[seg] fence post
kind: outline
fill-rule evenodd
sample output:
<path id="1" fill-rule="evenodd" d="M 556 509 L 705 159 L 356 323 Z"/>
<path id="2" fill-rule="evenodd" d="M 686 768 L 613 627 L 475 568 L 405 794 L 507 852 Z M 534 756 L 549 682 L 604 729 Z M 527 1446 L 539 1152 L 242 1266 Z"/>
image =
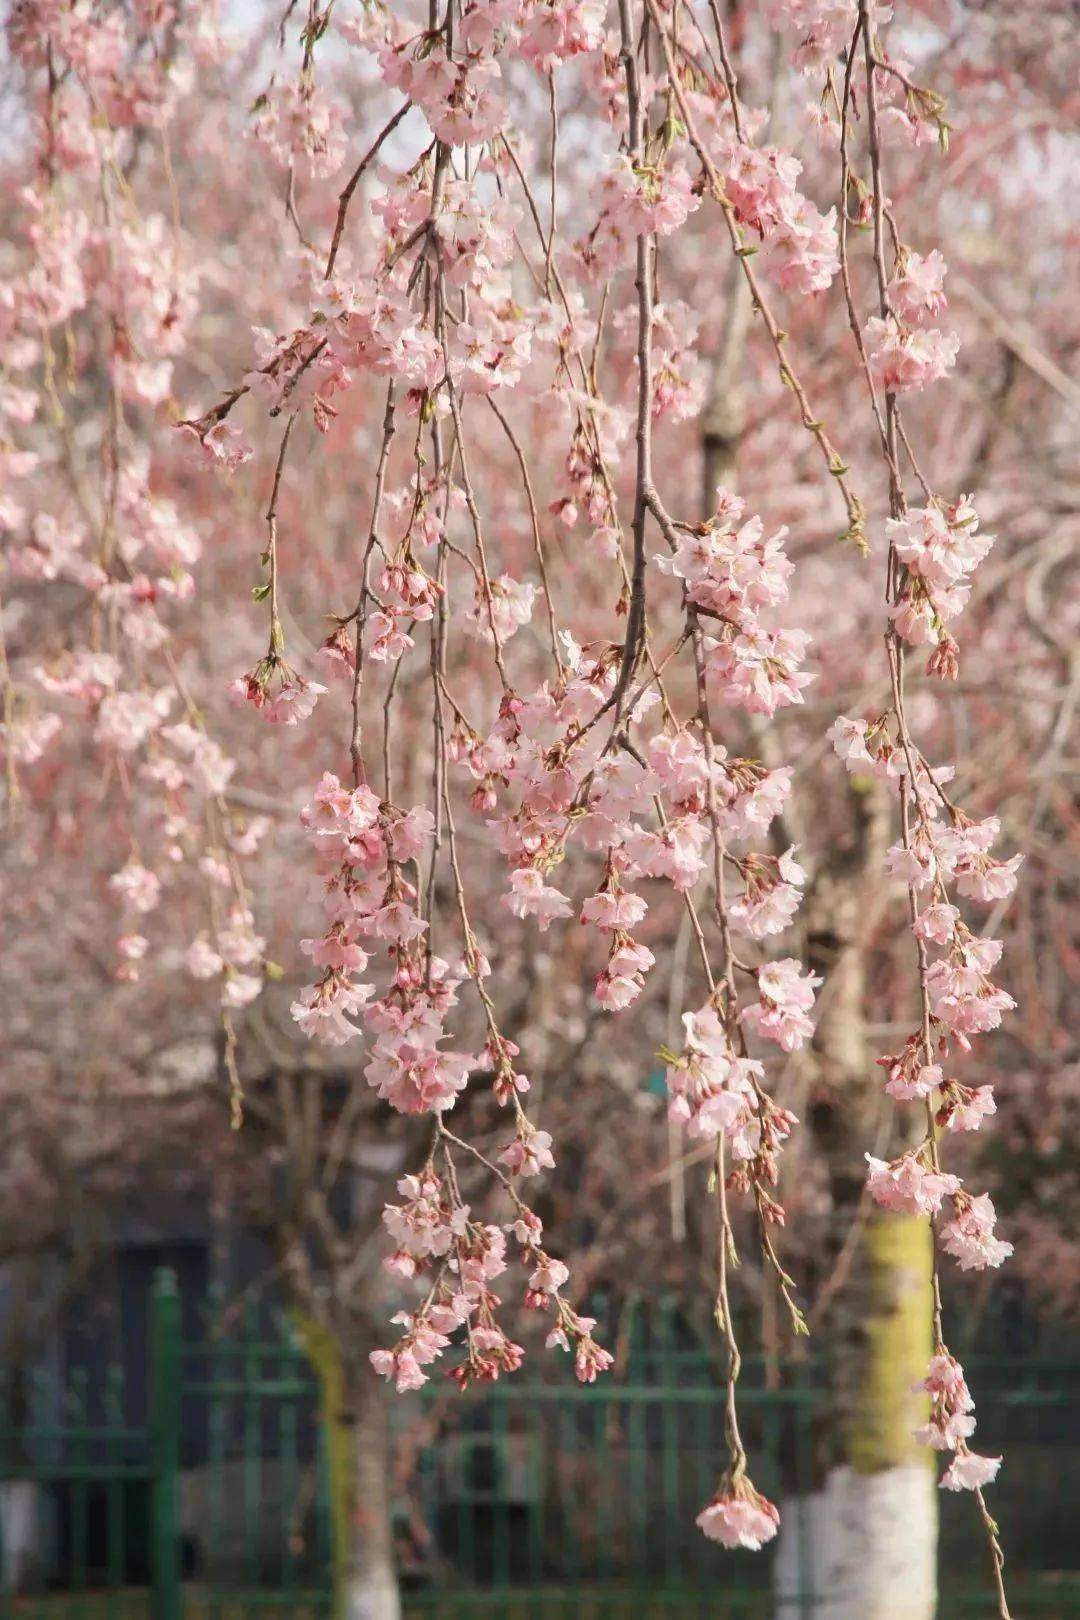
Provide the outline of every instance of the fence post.
<path id="1" fill-rule="evenodd" d="M 180 1299 L 175 1273 L 163 1268 L 154 1275 L 151 1308 L 151 1359 L 152 1397 L 151 1415 L 152 1513 L 151 1555 L 153 1595 L 153 1620 L 181 1620 L 179 1493 L 180 1375 Z"/>

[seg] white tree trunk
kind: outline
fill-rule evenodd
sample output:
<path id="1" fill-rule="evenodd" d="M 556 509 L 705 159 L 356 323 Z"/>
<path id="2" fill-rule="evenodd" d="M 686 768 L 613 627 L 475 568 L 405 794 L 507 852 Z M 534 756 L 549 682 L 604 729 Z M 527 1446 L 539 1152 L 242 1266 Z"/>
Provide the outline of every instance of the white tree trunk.
<path id="1" fill-rule="evenodd" d="M 401 1610 L 397 1578 L 392 1562 L 385 1562 L 381 1568 L 370 1562 L 366 1568 L 351 1570 L 348 1580 L 346 1603 L 346 1620 L 400 1620 Z"/>
<path id="2" fill-rule="evenodd" d="M 42 1550 L 39 1517 L 40 1490 L 36 1482 L 14 1479 L 0 1482 L 0 1591 L 15 1593 L 28 1589 L 29 1578 L 41 1561 Z"/>
<path id="3" fill-rule="evenodd" d="M 362 1384 L 354 1400 L 352 1436 L 354 1463 L 350 1534 L 345 1577 L 344 1620 L 401 1620 L 401 1607 L 395 1561 L 392 1528 L 391 1477 L 388 1462 L 388 1438 L 385 1408 L 381 1392 L 365 1365 L 360 1372 L 370 1379 L 366 1386 Z"/>
<path id="4" fill-rule="evenodd" d="M 334 1620 L 402 1620 L 393 1535 L 392 1481 L 388 1453 L 388 1428 L 384 1394 L 368 1364 L 361 1345 L 353 1342 L 351 1359 L 343 1353 L 343 1336 L 334 1325 L 297 1309 L 294 1320 L 319 1381 L 326 1446 L 333 1543 Z"/>
<path id="5" fill-rule="evenodd" d="M 822 1491 L 788 1499 L 781 1506 L 782 1521 L 774 1578 L 776 1620 L 800 1620 L 804 1614 L 818 1620 L 933 1620 L 936 1610 L 937 1508 L 935 1470 L 919 1462 L 862 1475 L 846 1465 L 832 1470 Z"/>

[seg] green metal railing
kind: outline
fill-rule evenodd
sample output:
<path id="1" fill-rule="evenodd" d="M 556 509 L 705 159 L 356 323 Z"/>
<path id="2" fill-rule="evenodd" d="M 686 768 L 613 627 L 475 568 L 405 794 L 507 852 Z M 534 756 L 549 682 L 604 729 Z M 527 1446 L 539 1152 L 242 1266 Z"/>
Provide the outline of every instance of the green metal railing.
<path id="1" fill-rule="evenodd" d="M 0 1369 L 0 1480 L 37 1488 L 35 1511 L 48 1548 L 48 1567 L 35 1572 L 33 1596 L 4 1598 L 4 1574 L 11 1574 L 0 1499 L 0 1613 L 24 1620 L 238 1620 L 255 1615 L 310 1620 L 330 1614 L 329 1526 L 314 1374 L 302 1350 L 284 1327 L 262 1336 L 254 1307 L 243 1312 L 239 1338 L 182 1339 L 179 1292 L 172 1272 L 157 1273 L 150 1302 L 148 1385 L 142 1422 L 130 1419 L 131 1390 L 122 1365 L 109 1365 L 100 1388 L 92 1386 L 85 1369 L 75 1369 L 59 1390 L 50 1375 L 36 1371 L 16 1401 L 10 1376 Z M 305 1524 L 296 1526 L 296 1505 L 306 1503 Z"/>
<path id="2" fill-rule="evenodd" d="M 626 1374 L 588 1387 L 576 1384 L 561 1361 L 551 1363 L 552 1384 L 510 1380 L 460 1395 L 435 1379 L 418 1396 L 395 1403 L 395 1521 L 407 1620 L 698 1620 L 772 1620 L 769 1557 L 720 1553 L 695 1530 L 692 1518 L 711 1491 L 722 1446 L 723 1401 L 710 1357 L 679 1344 L 673 1313 L 662 1311 L 630 1347 Z M 35 1620 L 322 1620 L 331 1613 L 331 1517 L 315 1375 L 287 1323 L 268 1331 L 253 1305 L 241 1312 L 231 1334 L 184 1340 L 176 1279 L 160 1271 L 151 1299 L 148 1382 L 141 1422 L 123 1369 L 111 1366 L 96 1387 L 77 1370 L 60 1390 L 45 1376 L 33 1378 L 20 1405 L 0 1379 L 0 1478 L 38 1487 L 38 1512 L 50 1510 L 55 1528 L 53 1566 L 34 1596 L 0 1601 L 0 1614 Z M 1018 1613 L 1040 1620 L 1080 1616 L 1080 1580 L 1048 1573 L 1071 1562 L 1070 1503 L 1080 1499 L 1079 1433 L 1080 1366 L 999 1360 L 968 1368 L 982 1388 L 980 1435 L 983 1449 L 1008 1447 L 1009 1460 L 994 1500 L 1006 1529 Z M 812 1424 L 822 1396 L 809 1366 L 791 1388 L 767 1389 L 749 1366 L 741 1411 L 758 1484 L 769 1494 L 780 1493 L 781 1459 L 787 1488 L 809 1485 Z M 983 1580 L 984 1555 L 965 1503 L 943 1501 L 943 1567 L 964 1577 L 942 1602 L 943 1616 L 994 1615 Z M 809 1589 L 785 1608 L 785 1620 L 820 1620 Z"/>
<path id="3" fill-rule="evenodd" d="M 180 1299 L 173 1273 L 164 1271 L 156 1281 L 152 1319 L 152 1359 L 153 1393 L 150 1426 L 152 1529 L 152 1581 L 154 1620 L 180 1620 L 182 1609 L 181 1587 L 179 1489 L 181 1407 Z"/>

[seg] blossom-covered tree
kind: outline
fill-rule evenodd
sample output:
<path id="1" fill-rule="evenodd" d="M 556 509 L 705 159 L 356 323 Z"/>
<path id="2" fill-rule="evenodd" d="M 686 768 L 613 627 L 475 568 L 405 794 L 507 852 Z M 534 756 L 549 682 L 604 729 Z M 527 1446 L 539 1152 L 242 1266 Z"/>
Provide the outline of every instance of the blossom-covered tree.
<path id="1" fill-rule="evenodd" d="M 284 1152 L 295 1197 L 282 1266 L 302 1310 L 401 1391 L 420 1387 L 445 1355 L 459 1384 L 513 1374 L 524 1356 L 503 1276 L 521 1268 L 525 1303 L 585 1381 L 608 1370 L 568 1234 L 542 1222 L 533 1187 L 559 1183 L 561 1117 L 576 1153 L 613 1167 L 640 1130 L 643 1052 L 661 1052 L 671 1119 L 656 1140 L 676 1231 L 712 1229 L 701 1264 L 726 1358 L 726 1457 L 697 1523 L 723 1545 L 761 1546 L 783 1517 L 757 1490 L 738 1421 L 739 1346 L 731 1297 L 737 1240 L 786 1334 L 834 1340 L 838 1401 L 819 1499 L 791 1507 L 819 1519 L 830 1613 L 895 1614 L 897 1512 L 914 1527 L 902 1548 L 911 1616 L 933 1612 L 933 1450 L 950 1454 L 942 1485 L 974 1495 L 1002 1616 L 1008 1613 L 998 1532 L 983 1492 L 1001 1464 L 972 1448 L 974 1401 L 944 1327 L 953 1270 L 997 1268 L 1010 1254 L 990 1196 L 1011 1183 L 966 1142 L 999 1107 L 1019 1122 L 1068 1056 L 1058 1034 L 1076 963 L 1060 946 L 1071 881 L 1067 738 L 1078 688 L 1068 643 L 1076 608 L 1056 586 L 1076 526 L 1066 423 L 1077 404 L 1061 275 L 1070 231 L 1067 35 L 1048 6 L 1037 42 L 1011 14 L 946 5 L 783 0 L 756 8 L 650 0 L 447 0 L 446 6 L 296 5 L 236 38 L 210 4 L 21 0 L 7 18 L 18 133 L 3 179 L 16 227 L 0 302 L 7 803 L 14 830 L 8 928 L 19 983 L 10 1037 L 38 1084 L 122 1043 L 142 1067 L 216 1004 L 230 1117 L 254 1156 Z M 365 1344 L 371 1275 L 330 1220 L 324 1180 L 382 1141 L 398 1186 L 380 1217 L 404 1304 L 396 1343 Z M 397 1612 L 384 1526 L 357 1516 L 353 1614 Z M 827 1208 L 839 1216 L 829 1263 L 800 1234 Z M 257 1125 L 267 1076 L 279 1087 L 270 1136 Z M 852 1541 L 843 1502 L 853 1485 L 868 1505 Z M 1036 1191 L 1020 1222 L 1045 1231 L 1048 1202 Z M 281 1029 L 275 980 L 286 979 L 292 1031 Z M 320 1244 L 331 1304 L 309 1270 Z M 342 1050 L 306 1065 L 304 1041 Z"/>

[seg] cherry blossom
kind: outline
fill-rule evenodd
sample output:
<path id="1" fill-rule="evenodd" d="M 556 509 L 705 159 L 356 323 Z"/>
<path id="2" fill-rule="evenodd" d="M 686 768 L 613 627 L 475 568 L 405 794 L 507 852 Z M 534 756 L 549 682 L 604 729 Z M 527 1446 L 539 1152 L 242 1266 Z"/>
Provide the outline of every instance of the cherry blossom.
<path id="1" fill-rule="evenodd" d="M 500 1293 L 512 1287 L 587 1383 L 611 1366 L 521 1190 L 566 1159 L 535 1111 L 547 1058 L 504 979 L 520 959 L 580 961 L 591 1043 L 636 1005 L 684 1012 L 679 1050 L 662 1049 L 671 1128 L 706 1144 L 717 1187 L 717 1316 L 728 1366 L 727 1468 L 698 1525 L 723 1546 L 759 1547 L 777 1533 L 778 1511 L 750 1485 L 735 1410 L 740 1353 L 727 1292 L 732 1203 L 744 1203 L 794 1332 L 806 1325 L 769 1231 L 783 1223 L 778 1158 L 798 1122 L 784 1105 L 786 1062 L 813 1039 L 816 975 L 783 942 L 839 823 L 809 793 L 823 732 L 864 800 L 870 777 L 892 823 L 880 888 L 907 906 L 914 1015 L 878 1061 L 910 1146 L 891 1161 L 869 1158 L 869 1193 L 884 1209 L 933 1218 L 934 1243 L 967 1271 L 1006 1259 L 991 1202 L 942 1165 L 998 1108 L 981 1042 L 1014 1006 L 1015 978 L 968 912 L 991 905 L 994 931 L 1022 871 L 973 769 L 935 760 L 942 682 L 959 680 L 963 615 L 980 627 L 977 575 L 1015 501 L 933 487 L 958 464 L 946 441 L 926 461 L 908 396 L 952 374 L 959 355 L 930 208 L 917 212 L 919 251 L 908 244 L 889 161 L 949 136 L 941 99 L 892 46 L 889 6 L 845 0 L 769 0 L 763 14 L 816 96 L 810 141 L 788 150 L 786 122 L 744 100 L 743 42 L 652 0 L 613 11 L 594 0 L 466 0 L 435 16 L 395 7 L 284 17 L 238 157 L 252 199 L 229 252 L 265 254 L 244 299 L 152 193 L 188 93 L 227 53 L 212 8 L 19 6 L 8 32 L 28 111 L 11 276 L 0 291 L 0 521 L 20 643 L 41 602 L 57 603 L 31 658 L 0 653 L 10 782 L 63 772 L 76 733 L 94 753 L 119 978 L 179 963 L 220 1002 L 227 1067 L 262 980 L 306 966 L 290 1010 L 300 1035 L 355 1051 L 361 1093 L 407 1117 L 414 1159 L 383 1214 L 390 1272 L 408 1299 L 396 1345 L 372 1353 L 375 1373 L 415 1391 L 443 1357 L 459 1385 L 511 1375 L 523 1362 Z M 726 486 L 701 503 L 684 424 L 740 392 L 711 362 L 739 349 L 738 310 L 751 310 L 753 425 L 735 432 L 745 487 L 771 466 L 760 517 Z M 999 1465 L 967 1451 L 974 1406 L 935 1309 L 927 1443 L 956 1453 L 943 1485 L 982 1489 Z M 888 555 L 882 667 L 870 680 L 836 601 L 813 611 L 813 581 L 859 596 L 864 556 Z M 222 605 L 215 494 L 256 494 L 266 527 L 255 578 Z M 265 921 L 251 874 L 264 834 L 311 883 L 302 916 Z M 105 401 L 90 477 L 72 475 L 66 394 Z M 184 634 L 193 606 L 237 635 L 230 687 Z M 344 450 L 363 473 L 341 532 L 313 498 L 339 483 Z M 858 667 L 854 718 L 806 701 Z M 219 367 L 227 374 L 216 404 L 172 400 Z M 286 796 L 291 762 L 317 781 L 297 820 Z M 842 560 L 825 562 L 832 504 L 844 510 Z M 212 357 L 189 340 L 205 299 L 212 341 Z M 239 768 L 218 730 L 248 722 Z M 690 961 L 667 976 L 676 915 Z M 816 460 L 812 476 L 775 422 L 783 421 Z M 868 492 L 867 444 L 881 450 L 881 487 Z M 1006 634 L 991 648 L 1000 673 L 1016 655 Z M 854 438 L 853 471 L 825 422 Z M 830 363 L 804 379 L 820 333 Z M 185 917 L 180 941 L 162 945 L 173 913 Z M 963 437 L 944 405 L 942 441 Z M 866 385 L 860 431 L 850 390 Z"/>
<path id="2" fill-rule="evenodd" d="M 959 1192 L 961 1183 L 958 1177 L 932 1170 L 916 1152 L 907 1152 L 890 1164 L 867 1154 L 869 1170 L 868 1185 L 873 1199 L 882 1207 L 895 1212 L 916 1215 L 934 1213 L 940 1210 L 944 1197 Z"/>
<path id="3" fill-rule="evenodd" d="M 813 1025 L 809 1015 L 814 1003 L 814 992 L 822 981 L 819 976 L 801 972 L 802 965 L 797 959 L 785 958 L 765 965 L 757 971 L 759 1000 L 743 1009 L 742 1020 L 765 1039 L 774 1042 L 787 1052 L 798 1050 L 813 1033 Z"/>
<path id="4" fill-rule="evenodd" d="M 744 1547 L 755 1551 L 776 1535 L 779 1524 L 779 1515 L 775 1506 L 756 1490 L 747 1478 L 743 1477 L 722 1485 L 717 1494 L 697 1517 L 696 1523 L 706 1536 L 729 1548 Z"/>
<path id="5" fill-rule="evenodd" d="M 270 152 L 276 162 L 287 167 L 299 162 L 312 179 L 334 174 L 344 160 L 346 143 L 343 125 L 344 109 L 309 80 L 300 84 L 282 83 L 271 86 L 256 105 L 256 116 L 251 126 L 252 136 Z"/>
<path id="6" fill-rule="evenodd" d="M 955 363 L 960 343 L 955 335 L 943 333 L 936 329 L 907 329 L 894 316 L 876 317 L 868 319 L 865 335 L 874 380 L 885 392 L 896 393 L 921 389 L 949 374 Z"/>
<path id="7" fill-rule="evenodd" d="M 943 1249 L 957 1260 L 961 1270 L 978 1269 L 1000 1266 L 1013 1252 L 1013 1245 L 994 1237 L 996 1213 L 987 1193 L 973 1197 L 959 1192 L 954 1200 L 954 1215 L 942 1228 L 941 1241 Z"/>
<path id="8" fill-rule="evenodd" d="M 982 1456 L 966 1450 L 958 1451 L 940 1483 L 942 1488 L 955 1491 L 967 1489 L 978 1490 L 995 1480 L 1000 1469 L 1002 1459 Z"/>
<path id="9" fill-rule="evenodd" d="M 918 1390 L 925 1390 L 931 1398 L 931 1420 L 916 1432 L 917 1440 L 937 1450 L 957 1450 L 975 1430 L 975 1419 L 970 1415 L 974 1406 L 961 1366 L 947 1351 L 941 1350 L 931 1358 L 927 1377 L 914 1387 Z"/>

